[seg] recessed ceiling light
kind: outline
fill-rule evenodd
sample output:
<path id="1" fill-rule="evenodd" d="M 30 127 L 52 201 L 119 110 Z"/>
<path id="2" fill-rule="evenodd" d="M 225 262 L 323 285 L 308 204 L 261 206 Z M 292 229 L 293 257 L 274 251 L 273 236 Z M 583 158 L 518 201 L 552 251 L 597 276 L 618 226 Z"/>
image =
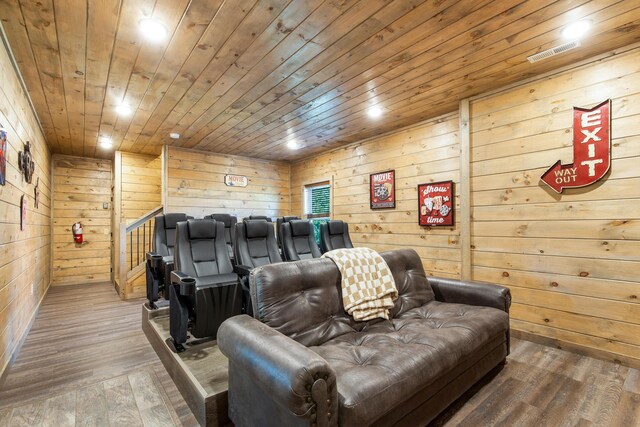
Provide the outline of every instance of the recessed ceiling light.
<path id="1" fill-rule="evenodd" d="M 562 36 L 566 39 L 575 40 L 579 39 L 586 34 L 592 25 L 592 21 L 588 19 L 584 19 L 568 25 L 562 31 Z"/>
<path id="2" fill-rule="evenodd" d="M 378 106 L 371 106 L 367 111 L 368 116 L 375 119 L 381 117 L 383 113 L 383 109 Z"/>
<path id="3" fill-rule="evenodd" d="M 174 139 L 178 139 L 180 138 L 180 134 L 178 133 L 173 132 L 169 134 L 170 138 Z"/>
<path id="4" fill-rule="evenodd" d="M 116 111 L 119 115 L 124 116 L 128 116 L 130 115 L 132 111 L 129 105 L 123 103 L 123 104 L 120 105 L 116 107 Z"/>
<path id="5" fill-rule="evenodd" d="M 289 140 L 287 143 L 287 148 L 291 149 L 292 150 L 296 150 L 300 148 L 300 145 L 294 140 Z"/>
<path id="6" fill-rule="evenodd" d="M 113 147 L 112 142 L 110 138 L 108 137 L 101 137 L 100 140 L 100 147 L 105 149 L 109 149 Z"/>
<path id="7" fill-rule="evenodd" d="M 139 27 L 142 34 L 149 40 L 155 42 L 160 42 L 166 39 L 168 32 L 167 28 L 160 22 L 156 20 L 150 18 L 146 18 L 139 21 Z"/>

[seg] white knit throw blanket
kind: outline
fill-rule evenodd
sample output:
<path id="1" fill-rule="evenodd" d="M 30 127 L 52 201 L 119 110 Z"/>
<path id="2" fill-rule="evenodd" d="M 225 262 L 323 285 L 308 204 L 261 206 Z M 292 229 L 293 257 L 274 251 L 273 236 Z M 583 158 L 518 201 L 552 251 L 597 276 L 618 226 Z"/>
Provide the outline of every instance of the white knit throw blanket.
<path id="1" fill-rule="evenodd" d="M 398 294 L 394 279 L 387 264 L 381 256 L 374 250 L 360 247 L 349 249 L 339 249 L 328 252 L 322 256 L 332 259 L 339 269 L 342 277 L 341 284 L 344 309 L 358 321 L 364 321 L 379 318 L 389 319 L 389 311 L 393 306 Z"/>

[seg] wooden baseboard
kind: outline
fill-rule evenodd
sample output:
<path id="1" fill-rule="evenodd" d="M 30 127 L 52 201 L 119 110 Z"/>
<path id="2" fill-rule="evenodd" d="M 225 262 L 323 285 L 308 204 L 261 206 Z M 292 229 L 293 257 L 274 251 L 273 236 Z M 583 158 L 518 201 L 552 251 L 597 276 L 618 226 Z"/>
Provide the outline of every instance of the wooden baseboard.
<path id="1" fill-rule="evenodd" d="M 636 369 L 640 369 L 640 360 L 627 357 L 606 351 L 569 342 L 563 341 L 553 338 L 538 335 L 523 331 L 511 329 L 511 336 L 520 339 L 537 343 L 551 347 L 568 351 L 582 355 L 619 364 Z"/>
<path id="2" fill-rule="evenodd" d="M 27 327 L 22 336 L 18 341 L 17 344 L 13 350 L 11 355 L 8 360 L 5 364 L 0 370 L 0 387 L 2 387 L 8 373 L 10 366 L 12 365 L 19 354 L 24 343 L 30 331 L 39 311 L 43 301 L 48 292 L 51 287 L 51 282 L 45 290 L 36 307 L 27 326 Z"/>
<path id="3" fill-rule="evenodd" d="M 100 279 L 87 280 L 75 281 L 61 281 L 53 282 L 52 281 L 51 286 L 67 286 L 74 285 L 95 284 L 102 284 L 111 280 L 103 278 L 102 278 Z"/>

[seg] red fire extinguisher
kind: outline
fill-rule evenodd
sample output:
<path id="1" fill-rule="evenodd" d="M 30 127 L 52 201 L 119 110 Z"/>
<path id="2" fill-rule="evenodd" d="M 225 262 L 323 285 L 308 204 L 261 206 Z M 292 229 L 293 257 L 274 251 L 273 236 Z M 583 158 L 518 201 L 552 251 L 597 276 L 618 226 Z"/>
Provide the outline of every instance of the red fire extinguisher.
<path id="1" fill-rule="evenodd" d="M 83 243 L 83 228 L 81 222 L 77 222 L 72 225 L 72 229 L 74 240 L 75 243 L 79 243 L 79 244 Z"/>

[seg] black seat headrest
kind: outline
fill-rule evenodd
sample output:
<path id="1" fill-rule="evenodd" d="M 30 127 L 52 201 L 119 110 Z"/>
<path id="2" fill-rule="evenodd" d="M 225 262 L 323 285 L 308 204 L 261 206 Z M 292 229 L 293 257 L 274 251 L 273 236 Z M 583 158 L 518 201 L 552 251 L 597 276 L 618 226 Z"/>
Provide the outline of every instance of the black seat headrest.
<path id="1" fill-rule="evenodd" d="M 289 223 L 291 228 L 292 236 L 307 236 L 312 233 L 311 228 L 311 223 L 306 220 L 290 220 Z"/>
<path id="2" fill-rule="evenodd" d="M 267 237 L 269 228 L 271 224 L 264 220 L 245 220 L 246 234 L 247 238 L 254 238 Z"/>
<path id="3" fill-rule="evenodd" d="M 212 214 L 204 218 L 208 218 L 216 220 L 224 223 L 225 228 L 227 228 L 231 227 L 231 215 L 229 214 Z"/>
<path id="4" fill-rule="evenodd" d="M 164 223 L 165 229 L 175 229 L 176 227 L 177 222 L 186 221 L 188 216 L 184 213 L 169 213 L 164 215 Z"/>
<path id="5" fill-rule="evenodd" d="M 201 219 L 197 220 L 187 220 L 188 227 L 189 237 L 191 239 L 214 239 L 216 235 L 216 221 L 209 219 Z"/>
<path id="6" fill-rule="evenodd" d="M 342 234 L 344 231 L 344 225 L 343 221 L 337 220 L 330 220 L 328 224 L 329 229 L 329 233 L 333 235 L 334 234 Z"/>

